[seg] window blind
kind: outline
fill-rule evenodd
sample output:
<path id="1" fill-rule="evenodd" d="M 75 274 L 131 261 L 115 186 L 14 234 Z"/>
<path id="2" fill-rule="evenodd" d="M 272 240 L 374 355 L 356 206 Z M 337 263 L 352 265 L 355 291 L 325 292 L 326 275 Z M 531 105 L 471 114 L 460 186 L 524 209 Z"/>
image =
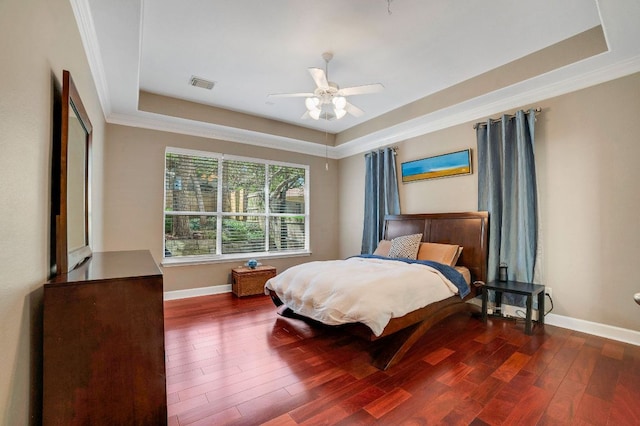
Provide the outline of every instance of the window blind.
<path id="1" fill-rule="evenodd" d="M 256 256 L 282 252 L 308 251 L 308 166 L 284 164 L 255 159 L 235 157 L 226 158 L 221 154 L 194 152 L 168 148 L 165 157 L 165 257 L 224 257 Z"/>

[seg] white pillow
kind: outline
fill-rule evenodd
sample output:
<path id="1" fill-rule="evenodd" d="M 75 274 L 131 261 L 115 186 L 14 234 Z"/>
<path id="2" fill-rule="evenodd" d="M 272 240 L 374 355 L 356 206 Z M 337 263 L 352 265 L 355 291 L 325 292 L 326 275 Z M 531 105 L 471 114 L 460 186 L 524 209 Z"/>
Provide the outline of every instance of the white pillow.
<path id="1" fill-rule="evenodd" d="M 391 240 L 391 246 L 389 250 L 388 256 L 394 258 L 401 258 L 416 259 L 422 238 L 422 234 L 415 234 L 411 235 L 408 235 L 395 238 Z"/>

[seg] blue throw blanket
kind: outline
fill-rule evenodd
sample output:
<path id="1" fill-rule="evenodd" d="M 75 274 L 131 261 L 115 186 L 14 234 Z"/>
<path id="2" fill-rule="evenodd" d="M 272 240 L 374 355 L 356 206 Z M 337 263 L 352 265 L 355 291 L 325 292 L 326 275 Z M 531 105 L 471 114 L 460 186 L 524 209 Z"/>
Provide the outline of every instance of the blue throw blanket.
<path id="1" fill-rule="evenodd" d="M 452 267 L 434 261 L 420 260 L 414 260 L 406 258 L 393 258 L 370 254 L 363 254 L 351 257 L 369 258 L 400 261 L 407 263 L 417 263 L 432 267 L 441 273 L 458 288 L 460 297 L 463 298 L 470 293 L 470 289 L 461 273 L 460 273 Z"/>

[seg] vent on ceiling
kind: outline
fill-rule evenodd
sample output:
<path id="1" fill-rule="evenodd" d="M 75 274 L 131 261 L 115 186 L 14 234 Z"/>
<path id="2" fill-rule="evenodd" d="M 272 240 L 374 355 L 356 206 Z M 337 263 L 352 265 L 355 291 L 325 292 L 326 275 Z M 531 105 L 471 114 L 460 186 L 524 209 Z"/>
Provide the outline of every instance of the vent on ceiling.
<path id="1" fill-rule="evenodd" d="M 206 89 L 211 90 L 214 86 L 215 83 L 196 76 L 192 76 L 190 80 L 190 85 L 197 87 Z"/>

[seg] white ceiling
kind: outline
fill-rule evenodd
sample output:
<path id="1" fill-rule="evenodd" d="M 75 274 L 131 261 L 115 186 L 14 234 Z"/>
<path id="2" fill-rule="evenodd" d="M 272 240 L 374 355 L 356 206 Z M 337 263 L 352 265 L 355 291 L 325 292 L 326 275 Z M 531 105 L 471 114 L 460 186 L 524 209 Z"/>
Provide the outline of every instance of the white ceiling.
<path id="1" fill-rule="evenodd" d="M 548 97 L 550 86 L 564 92 L 640 70 L 640 2 L 636 0 L 540 0 L 533 2 L 506 0 L 393 0 L 388 4 L 386 0 L 251 0 L 222 1 L 202 0 L 181 1 L 173 0 L 71 0 L 78 22 L 107 121 L 149 127 L 162 127 L 163 122 L 176 126 L 200 128 L 194 133 L 236 131 L 137 111 L 137 103 L 140 90 L 329 132 L 338 133 L 395 109 L 578 34 L 597 25 L 603 25 L 610 51 L 510 87 L 499 97 L 517 102 L 514 107 L 537 100 L 529 99 L 533 90 Z M 325 67 L 320 54 L 329 50 L 335 55 L 329 66 L 330 79 L 343 87 L 380 82 L 386 87 L 382 93 L 350 97 L 350 101 L 366 112 L 360 119 L 350 116 L 332 122 L 299 119 L 305 110 L 302 98 L 267 98 L 270 93 L 314 91 L 314 84 L 306 69 L 310 67 Z M 439 116 L 431 116 L 370 137 L 382 143 L 400 137 L 426 130 Z M 477 114 L 492 114 L 492 109 L 478 107 L 491 104 L 498 111 L 506 106 L 490 95 L 466 106 Z M 194 75 L 217 82 L 211 91 L 189 86 L 189 78 Z M 260 139 L 258 134 L 247 139 Z M 475 118 L 467 113 L 466 120 Z M 519 94 L 530 96 L 518 99 Z"/>

